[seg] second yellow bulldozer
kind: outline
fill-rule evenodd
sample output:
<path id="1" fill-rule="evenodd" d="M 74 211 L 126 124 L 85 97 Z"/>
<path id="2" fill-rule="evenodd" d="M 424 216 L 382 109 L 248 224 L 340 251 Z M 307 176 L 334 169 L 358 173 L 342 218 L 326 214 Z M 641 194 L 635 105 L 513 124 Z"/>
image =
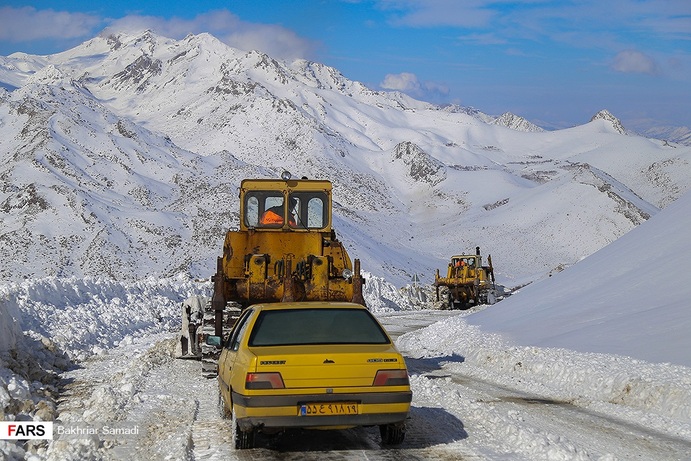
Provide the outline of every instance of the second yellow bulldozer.
<path id="1" fill-rule="evenodd" d="M 483 265 L 479 247 L 476 247 L 475 254 L 461 254 L 452 256 L 448 265 L 446 277 L 441 277 L 438 268 L 436 272 L 434 284 L 436 291 L 436 298 L 442 308 L 455 309 L 467 309 L 475 305 L 484 304 L 493 304 L 497 298 L 491 255 L 487 257 L 487 265 Z"/>

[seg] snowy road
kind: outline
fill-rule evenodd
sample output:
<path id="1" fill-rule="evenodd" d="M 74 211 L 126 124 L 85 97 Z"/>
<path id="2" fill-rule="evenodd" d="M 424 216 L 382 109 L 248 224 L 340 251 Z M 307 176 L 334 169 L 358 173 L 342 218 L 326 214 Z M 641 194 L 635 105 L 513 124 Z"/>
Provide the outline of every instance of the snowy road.
<path id="1" fill-rule="evenodd" d="M 137 436 L 121 437 L 100 442 L 95 438 L 53 442 L 48 459 L 78 459 L 102 457 L 106 459 L 253 460 L 358 460 L 429 459 L 436 460 L 570 460 L 605 459 L 678 460 L 691 459 L 691 442 L 686 438 L 648 428 L 618 414 L 591 404 L 587 400 L 557 398 L 550 392 L 541 393 L 525 392 L 525 386 L 502 379 L 494 379 L 464 362 L 463 357 L 457 355 L 440 358 L 415 358 L 413 353 L 407 357 L 414 397 L 406 438 L 401 446 L 391 449 L 381 447 L 377 427 L 338 431 L 290 431 L 278 436 L 260 436 L 258 449 L 239 451 L 232 450 L 229 423 L 220 417 L 216 381 L 200 377 L 198 362 L 172 359 L 174 339 L 160 335 L 116 348 L 84 363 L 84 367 L 66 374 L 63 398 L 59 405 L 60 419 L 78 424 L 116 422 L 141 428 Z M 403 311 L 378 315 L 394 338 L 458 313 L 443 311 Z"/>
<path id="2" fill-rule="evenodd" d="M 428 380 L 441 380 L 445 383 L 437 389 L 432 398 L 433 404 L 458 404 L 462 410 L 452 411 L 463 419 L 469 438 L 479 445 L 486 444 L 485 448 L 500 449 L 512 454 L 511 459 L 603 459 L 680 460 L 691 459 L 691 444 L 687 441 L 670 436 L 621 419 L 614 415 L 610 415 L 578 406 L 578 402 L 555 400 L 549 397 L 525 392 L 459 372 L 450 371 L 446 365 L 432 360 L 408 360 L 410 373 Z M 521 453 L 524 447 L 541 447 L 526 453 Z M 494 460 L 497 453 L 489 457 Z"/>

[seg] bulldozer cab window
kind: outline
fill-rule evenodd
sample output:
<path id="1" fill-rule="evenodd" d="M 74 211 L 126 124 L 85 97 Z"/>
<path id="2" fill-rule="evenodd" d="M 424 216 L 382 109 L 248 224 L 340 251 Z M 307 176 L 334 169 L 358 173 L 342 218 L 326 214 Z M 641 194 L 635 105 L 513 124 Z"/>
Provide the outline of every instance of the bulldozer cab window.
<path id="1" fill-rule="evenodd" d="M 327 226 L 328 222 L 328 196 L 323 192 L 313 191 L 307 192 L 294 192 L 290 194 L 291 209 L 289 210 L 296 221 L 290 223 L 291 227 L 300 228 L 317 229 L 321 229 Z"/>
<path id="2" fill-rule="evenodd" d="M 284 206 L 284 197 L 282 193 L 278 191 L 252 191 L 247 194 L 245 198 L 245 224 L 249 227 L 282 227 L 285 215 Z"/>

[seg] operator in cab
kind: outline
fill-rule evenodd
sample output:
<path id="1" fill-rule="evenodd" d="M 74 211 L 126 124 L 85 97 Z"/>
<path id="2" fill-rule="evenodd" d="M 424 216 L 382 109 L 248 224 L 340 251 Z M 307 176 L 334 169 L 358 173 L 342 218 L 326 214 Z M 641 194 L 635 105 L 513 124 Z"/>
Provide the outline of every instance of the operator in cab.
<path id="1" fill-rule="evenodd" d="M 262 215 L 260 219 L 260 224 L 269 226 L 276 225 L 283 225 L 283 204 L 268 208 Z M 297 204 L 297 200 L 295 198 L 291 198 L 290 201 L 289 216 L 290 214 L 289 223 L 292 227 L 296 225 L 294 214 L 294 209 Z"/>

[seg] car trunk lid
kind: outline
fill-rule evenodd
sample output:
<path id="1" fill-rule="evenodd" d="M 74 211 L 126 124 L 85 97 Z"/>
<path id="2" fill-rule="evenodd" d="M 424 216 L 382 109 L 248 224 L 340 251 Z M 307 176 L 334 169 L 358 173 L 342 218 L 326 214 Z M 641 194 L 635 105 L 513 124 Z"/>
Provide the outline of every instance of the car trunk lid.
<path id="1" fill-rule="evenodd" d="M 373 346 L 369 345 L 311 345 L 305 346 L 258 347 L 252 349 L 257 357 L 257 372 L 280 372 L 286 388 L 324 388 L 372 386 L 377 371 L 385 369 L 405 369 L 405 364 L 402 357 L 392 345 Z"/>

